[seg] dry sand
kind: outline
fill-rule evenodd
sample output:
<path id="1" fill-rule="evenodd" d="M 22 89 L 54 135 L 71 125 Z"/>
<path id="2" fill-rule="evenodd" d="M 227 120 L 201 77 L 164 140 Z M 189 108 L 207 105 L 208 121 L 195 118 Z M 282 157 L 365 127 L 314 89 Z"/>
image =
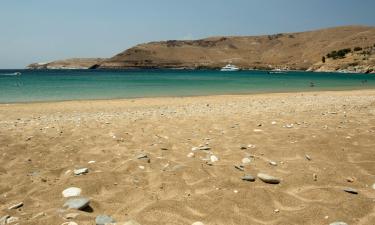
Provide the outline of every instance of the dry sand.
<path id="1" fill-rule="evenodd" d="M 180 225 L 201 221 L 206 225 L 274 224 L 287 225 L 293 224 L 306 225 L 330 224 L 335 221 L 343 221 L 351 225 L 375 225 L 375 191 L 372 187 L 375 181 L 375 91 L 360 91 L 303 93 L 171 98 L 159 98 L 124 100 L 82 101 L 0 105 L 0 217 L 8 214 L 19 218 L 18 224 L 62 224 L 68 221 L 75 221 L 78 225 L 95 224 L 95 217 L 100 214 L 107 214 L 120 222 L 133 219 L 144 225 Z M 62 206 L 66 200 L 60 192 L 69 187 L 78 187 L 82 189 L 82 195 L 91 199 L 91 211 L 65 210 Z M 254 182 L 241 181 L 241 177 L 247 174 L 256 176 L 259 171 L 282 179 L 280 184 L 266 184 L 258 179 Z M 90 171 L 85 175 L 75 176 L 72 170 L 86 166 Z M 212 149 L 194 151 L 195 157 L 187 157 L 192 148 L 203 145 Z M 244 172 L 235 168 L 246 156 L 252 161 L 244 166 Z M 214 154 L 219 160 L 211 165 L 204 160 Z M 8 206 L 22 201 L 24 206 L 9 211 Z M 347 187 L 354 188 L 360 193 L 356 195 L 342 191 Z M 64 219 L 65 214 L 79 212 L 75 219 Z M 135 158 L 141 153 L 146 153 L 151 161 Z M 268 164 L 271 160 L 277 162 L 276 166 Z M 244 150 L 240 147 L 254 145 Z M 311 161 L 306 159 L 306 154 L 311 157 Z"/>

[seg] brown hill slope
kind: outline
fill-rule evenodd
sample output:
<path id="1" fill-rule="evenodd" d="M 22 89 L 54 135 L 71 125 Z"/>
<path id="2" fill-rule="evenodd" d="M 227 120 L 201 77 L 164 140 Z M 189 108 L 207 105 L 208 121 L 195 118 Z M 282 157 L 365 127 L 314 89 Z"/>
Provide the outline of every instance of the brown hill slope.
<path id="1" fill-rule="evenodd" d="M 353 48 L 357 46 L 363 47 L 375 44 L 375 27 L 355 26 L 346 26 L 299 33 L 293 33 L 259 36 L 223 37 L 216 37 L 199 40 L 189 41 L 170 41 L 154 42 L 138 45 L 123 52 L 107 60 L 100 64 L 99 68 L 127 68 L 131 67 L 184 68 L 197 68 L 201 67 L 212 68 L 221 67 L 230 62 L 235 64 L 243 68 L 267 68 L 286 67 L 292 69 L 306 69 L 320 61 L 323 56 L 332 51 L 344 48 Z"/>
<path id="2" fill-rule="evenodd" d="M 178 41 L 174 40 L 148 43 L 138 45 L 132 48 L 128 49 L 113 57 L 97 63 L 94 67 L 103 69 L 116 68 L 218 68 L 223 66 L 228 63 L 232 63 L 244 69 L 265 69 L 278 68 L 297 69 L 304 70 L 314 66 L 312 69 L 317 68 L 316 64 L 320 62 L 322 57 L 334 50 L 346 48 L 373 46 L 375 43 L 375 27 L 357 26 L 345 26 L 298 33 L 290 33 L 260 36 L 214 37 L 205 39 L 188 41 Z M 373 63 L 369 59 L 366 63 Z M 340 60 L 334 63 L 340 64 Z"/>

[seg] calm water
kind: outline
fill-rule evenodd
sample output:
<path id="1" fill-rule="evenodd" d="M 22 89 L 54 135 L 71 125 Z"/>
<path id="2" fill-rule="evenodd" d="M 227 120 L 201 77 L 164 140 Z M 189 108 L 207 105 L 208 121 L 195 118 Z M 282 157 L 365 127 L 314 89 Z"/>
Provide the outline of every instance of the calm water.
<path id="1" fill-rule="evenodd" d="M 62 100 L 85 99 L 102 99 L 125 98 L 160 96 L 189 96 L 200 95 L 278 92 L 310 91 L 319 90 L 347 90 L 375 88 L 375 75 L 326 73 L 292 72 L 285 74 L 268 74 L 264 71 L 221 72 L 217 71 L 181 71 L 171 70 L 107 71 L 77 70 L 62 71 L 16 70 L 21 72 L 22 76 L 7 76 L 7 74 L 17 72 L 12 70 L 0 70 L 0 103 Z M 315 87 L 310 87 L 310 82 L 314 83 Z"/>

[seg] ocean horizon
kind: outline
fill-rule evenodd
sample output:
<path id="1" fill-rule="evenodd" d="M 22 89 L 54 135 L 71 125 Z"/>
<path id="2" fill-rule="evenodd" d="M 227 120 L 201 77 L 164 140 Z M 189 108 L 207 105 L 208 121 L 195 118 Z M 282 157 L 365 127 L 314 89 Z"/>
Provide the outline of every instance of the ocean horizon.
<path id="1" fill-rule="evenodd" d="M 289 92 L 327 91 L 370 89 L 375 88 L 375 75 L 371 74 L 320 73 L 316 72 L 289 71 L 282 74 L 270 74 L 266 71 L 252 71 L 222 72 L 215 70 L 166 70 L 156 69 L 154 70 L 0 70 L 0 103 L 40 102 L 53 101 L 82 100 L 116 99 L 127 98 L 158 97 L 200 96 L 213 95 L 247 94 L 262 93 Z M 22 72 L 21 76 L 11 76 L 16 72 Z"/>

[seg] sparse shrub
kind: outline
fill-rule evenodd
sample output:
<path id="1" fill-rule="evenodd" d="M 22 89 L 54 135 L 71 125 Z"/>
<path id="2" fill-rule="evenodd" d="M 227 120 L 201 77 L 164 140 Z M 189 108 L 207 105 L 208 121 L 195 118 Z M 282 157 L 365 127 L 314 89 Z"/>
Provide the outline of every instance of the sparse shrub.
<path id="1" fill-rule="evenodd" d="M 322 62 L 325 63 L 326 61 L 326 59 L 324 55 L 322 58 Z"/>
<path id="2" fill-rule="evenodd" d="M 349 54 L 347 53 L 351 52 L 351 48 L 344 48 L 346 49 L 342 49 L 337 51 L 332 51 L 332 52 L 327 54 L 327 58 L 339 59 L 344 58 L 345 58 L 346 54 Z"/>
<path id="3" fill-rule="evenodd" d="M 360 47 L 356 47 L 355 46 L 354 51 L 361 51 L 363 49 Z"/>

